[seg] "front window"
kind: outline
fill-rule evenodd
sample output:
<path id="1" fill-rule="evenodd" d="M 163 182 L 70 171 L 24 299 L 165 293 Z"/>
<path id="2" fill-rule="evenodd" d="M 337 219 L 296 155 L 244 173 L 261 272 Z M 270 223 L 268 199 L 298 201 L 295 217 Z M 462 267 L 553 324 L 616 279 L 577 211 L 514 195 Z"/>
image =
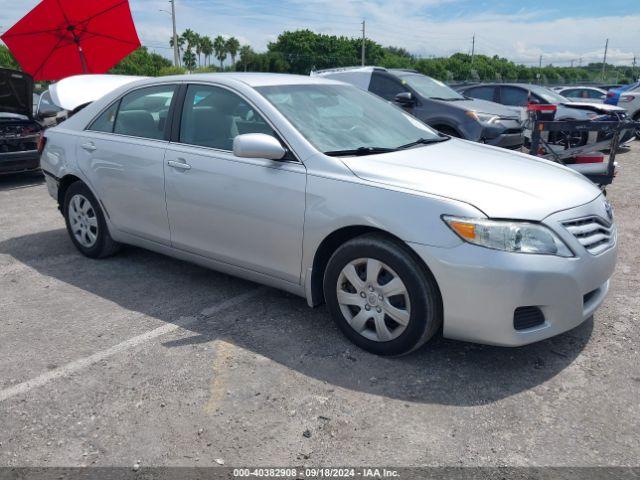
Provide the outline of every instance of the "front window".
<path id="1" fill-rule="evenodd" d="M 276 137 L 275 132 L 257 112 L 244 100 L 234 93 L 223 88 L 204 85 L 190 85 L 187 90 L 180 127 L 180 142 L 188 144 L 230 151 L 233 149 L 233 139 L 238 135 L 250 133 L 262 133 Z"/>
<path id="2" fill-rule="evenodd" d="M 351 86 L 343 85 L 308 84 L 302 85 L 267 86 L 255 88 L 271 103 L 296 127 L 301 134 L 319 150 L 325 153 L 361 149 L 394 149 L 422 139 L 437 141 L 441 139 L 439 134 L 414 118 L 376 96 Z"/>
<path id="3" fill-rule="evenodd" d="M 528 87 L 531 92 L 539 97 L 549 104 L 554 104 L 567 102 L 568 100 L 567 98 L 547 88 L 532 85 Z"/>
<path id="4" fill-rule="evenodd" d="M 403 82 L 407 84 L 423 97 L 432 99 L 450 101 L 465 100 L 465 97 L 442 82 L 426 76 L 417 74 L 401 74 L 399 76 Z"/>

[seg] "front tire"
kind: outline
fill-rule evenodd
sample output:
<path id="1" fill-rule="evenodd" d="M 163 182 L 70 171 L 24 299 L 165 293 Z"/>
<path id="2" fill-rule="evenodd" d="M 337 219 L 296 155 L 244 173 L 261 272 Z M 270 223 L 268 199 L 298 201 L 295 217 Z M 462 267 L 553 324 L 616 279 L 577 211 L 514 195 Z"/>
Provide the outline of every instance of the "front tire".
<path id="1" fill-rule="evenodd" d="M 339 247 L 329 260 L 324 277 L 324 292 L 327 305 L 332 316 L 343 333 L 356 345 L 372 353 L 380 355 L 403 355 L 419 348 L 434 335 L 442 323 L 442 310 L 440 294 L 435 279 L 408 248 L 400 243 L 379 234 L 367 234 L 351 240 Z"/>
<path id="2" fill-rule="evenodd" d="M 69 186 L 65 194 L 63 208 L 64 217 L 68 233 L 75 247 L 84 255 L 91 258 L 102 258 L 115 254 L 121 246 L 112 239 L 109 233 L 103 213 L 99 203 L 87 186 L 79 181 Z"/>

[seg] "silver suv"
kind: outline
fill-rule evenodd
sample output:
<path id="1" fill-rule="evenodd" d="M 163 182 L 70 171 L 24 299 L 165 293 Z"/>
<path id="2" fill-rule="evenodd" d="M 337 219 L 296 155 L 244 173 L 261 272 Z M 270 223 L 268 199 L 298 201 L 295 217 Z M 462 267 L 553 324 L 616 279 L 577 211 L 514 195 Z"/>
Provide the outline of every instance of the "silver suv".
<path id="1" fill-rule="evenodd" d="M 441 328 L 446 337 L 514 347 L 570 330 L 593 314 L 606 295 L 616 259 L 616 234 L 611 209 L 599 190 L 579 174 L 556 164 L 513 152 L 443 136 L 395 106 L 352 86 L 320 78 L 267 74 L 208 74 L 143 80 L 121 87 L 90 105 L 60 125 L 48 130 L 41 162 L 50 194 L 59 203 L 72 243 L 87 257 L 100 258 L 116 253 L 121 244 L 136 245 L 279 288 L 306 298 L 310 307 L 325 302 L 341 330 L 357 345 L 377 354 L 398 355 L 418 348 Z"/>

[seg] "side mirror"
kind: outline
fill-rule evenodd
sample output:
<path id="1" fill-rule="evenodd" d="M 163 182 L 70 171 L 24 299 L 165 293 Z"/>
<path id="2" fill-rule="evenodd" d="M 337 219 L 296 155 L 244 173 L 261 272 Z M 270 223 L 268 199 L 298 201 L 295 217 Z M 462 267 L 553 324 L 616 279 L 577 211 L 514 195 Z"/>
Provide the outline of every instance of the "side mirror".
<path id="1" fill-rule="evenodd" d="M 236 136 L 233 141 L 233 152 L 235 156 L 245 158 L 263 158 L 275 160 L 280 160 L 285 156 L 286 151 L 277 139 L 272 136 L 260 133 L 251 133 Z"/>
<path id="2" fill-rule="evenodd" d="M 43 119 L 46 118 L 51 118 L 56 117 L 59 112 L 59 110 L 48 109 L 44 109 L 42 110 L 38 110 L 36 116 Z"/>
<path id="3" fill-rule="evenodd" d="M 401 92 L 396 95 L 394 99 L 395 102 L 403 106 L 412 106 L 416 103 L 411 92 Z"/>

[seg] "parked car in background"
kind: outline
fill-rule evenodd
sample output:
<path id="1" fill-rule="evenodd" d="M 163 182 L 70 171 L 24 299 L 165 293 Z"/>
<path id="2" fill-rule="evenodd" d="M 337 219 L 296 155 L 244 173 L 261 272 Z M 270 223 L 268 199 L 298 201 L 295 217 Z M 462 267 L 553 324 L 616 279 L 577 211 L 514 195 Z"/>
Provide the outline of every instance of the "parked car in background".
<path id="1" fill-rule="evenodd" d="M 586 101 L 596 103 L 603 103 L 606 98 L 607 91 L 598 88 L 586 86 L 567 86 L 563 87 L 559 87 L 552 89 L 562 96 L 575 101 Z"/>
<path id="2" fill-rule="evenodd" d="M 99 258 L 115 253 L 119 243 L 133 244 L 283 289 L 306 298 L 310 306 L 325 303 L 344 335 L 361 347 L 377 354 L 400 355 L 418 348 L 442 328 L 445 337 L 509 346 L 531 343 L 567 331 L 592 316 L 606 296 L 616 260 L 617 245 L 612 210 L 599 189 L 582 176 L 562 166 L 535 157 L 463 141 L 439 133 L 394 106 L 351 85 L 322 78 L 289 75 L 233 73 L 164 77 L 134 82 L 101 97 L 59 125 L 47 130 L 42 162 L 49 193 L 59 203 L 72 242 L 86 257 Z"/>
<path id="3" fill-rule="evenodd" d="M 406 111 L 441 132 L 456 137 L 511 149 L 519 149 L 524 143 L 523 128 L 518 114 L 495 103 L 465 97 L 443 83 L 439 81 L 411 70 L 388 69 L 377 67 L 354 67 L 332 69 L 312 72 L 312 76 L 335 79 L 349 83 L 375 94 L 401 107 Z"/>
<path id="4" fill-rule="evenodd" d="M 41 125 L 34 119 L 33 110 L 33 80 L 29 75 L 23 72 L 7 69 L 0 69 L 0 174 L 14 173 L 37 170 L 39 166 L 39 160 L 38 143 L 42 129 Z"/>
<path id="5" fill-rule="evenodd" d="M 482 84 L 463 87 L 460 92 L 471 97 L 494 101 L 509 106 L 519 108 L 524 112 L 530 103 L 556 106 L 555 120 L 593 120 L 619 122 L 625 120 L 628 116 L 625 109 L 616 106 L 599 103 L 580 101 L 569 99 L 548 88 L 531 84 L 504 83 L 496 84 Z M 568 139 L 576 146 L 606 140 L 607 134 L 603 133 L 599 135 L 594 132 L 583 132 L 577 134 L 575 138 Z M 634 139 L 635 132 L 630 129 L 622 133 L 620 141 L 622 145 Z M 558 138 L 567 139 L 567 135 L 557 134 Z M 556 142 L 556 138 L 551 138 L 552 143 Z M 531 132 L 527 132 L 528 137 Z"/>
<path id="6" fill-rule="evenodd" d="M 640 84 L 637 88 L 623 92 L 620 97 L 618 104 L 621 107 L 625 108 L 627 111 L 629 116 L 636 122 L 640 122 Z M 636 129 L 636 137 L 640 139 L 640 129 Z"/>
<path id="7" fill-rule="evenodd" d="M 621 94 L 627 91 L 631 91 L 640 88 L 640 81 L 627 85 L 619 86 L 615 88 L 609 89 L 607 93 L 607 97 L 605 103 L 612 105 L 618 105 Z"/>

